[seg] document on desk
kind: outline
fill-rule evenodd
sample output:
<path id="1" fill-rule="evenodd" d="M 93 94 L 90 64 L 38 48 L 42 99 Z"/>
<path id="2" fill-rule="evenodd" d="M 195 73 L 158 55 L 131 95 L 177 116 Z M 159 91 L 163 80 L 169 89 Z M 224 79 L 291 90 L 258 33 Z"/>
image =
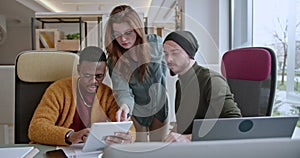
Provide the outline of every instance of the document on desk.
<path id="1" fill-rule="evenodd" d="M 89 152 L 84 152 L 82 151 L 83 145 L 83 143 L 79 143 L 81 144 L 75 144 L 68 146 L 59 146 L 55 147 L 58 149 L 62 149 L 67 156 L 68 157 L 85 158 L 99 158 L 103 156 L 101 156 L 103 152 L 102 150 L 101 150 Z"/>
<path id="2" fill-rule="evenodd" d="M 39 151 L 38 149 L 32 146 L 30 147 L 14 147 L 0 148 L 0 153 L 1 157 L 5 157 L 18 158 L 33 158 Z"/>

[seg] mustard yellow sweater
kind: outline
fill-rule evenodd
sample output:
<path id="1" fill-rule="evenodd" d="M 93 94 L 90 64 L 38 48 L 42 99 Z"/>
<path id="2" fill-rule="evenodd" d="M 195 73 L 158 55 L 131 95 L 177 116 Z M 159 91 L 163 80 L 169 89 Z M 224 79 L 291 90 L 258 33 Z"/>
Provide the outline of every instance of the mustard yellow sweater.
<path id="1" fill-rule="evenodd" d="M 58 80 L 48 87 L 35 111 L 29 126 L 28 135 L 31 142 L 29 143 L 35 143 L 53 145 L 67 145 L 65 142 L 65 134 L 70 130 L 70 126 L 72 123 L 76 108 L 76 91 L 77 79 L 71 77 L 64 79 Z M 118 109 L 118 107 L 113 95 L 111 88 L 104 84 L 98 87 L 97 96 L 94 101 L 91 113 L 91 122 L 102 122 L 108 120 L 112 121 L 116 121 L 115 115 Z"/>

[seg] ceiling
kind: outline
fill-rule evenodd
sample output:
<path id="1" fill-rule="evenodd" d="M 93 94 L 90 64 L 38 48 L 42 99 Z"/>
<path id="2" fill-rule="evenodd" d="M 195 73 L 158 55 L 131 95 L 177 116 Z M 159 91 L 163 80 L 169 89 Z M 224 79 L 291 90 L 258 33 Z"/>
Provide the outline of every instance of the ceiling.
<path id="1" fill-rule="evenodd" d="M 126 4 L 132 6 L 139 13 L 144 15 L 148 20 L 148 24 L 151 26 L 160 26 L 171 25 L 175 23 L 175 8 L 178 0 L 15 0 L 25 6 L 31 9 L 35 12 L 77 12 L 75 13 L 82 12 L 100 12 L 104 14 L 109 14 L 112 9 L 117 5 L 122 4 Z"/>

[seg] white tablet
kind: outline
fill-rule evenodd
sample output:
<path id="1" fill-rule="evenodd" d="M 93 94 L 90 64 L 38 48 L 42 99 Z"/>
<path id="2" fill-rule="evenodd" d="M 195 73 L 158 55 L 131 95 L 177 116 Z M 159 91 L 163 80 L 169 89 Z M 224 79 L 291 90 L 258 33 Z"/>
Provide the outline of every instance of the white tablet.
<path id="1" fill-rule="evenodd" d="M 100 122 L 94 123 L 92 124 L 90 132 L 84 145 L 82 149 L 83 152 L 89 152 L 93 151 L 100 150 L 107 146 L 107 145 L 104 140 L 106 136 L 113 135 L 114 135 L 115 132 L 128 132 L 132 124 L 132 121 L 127 121 L 125 122 Z"/>

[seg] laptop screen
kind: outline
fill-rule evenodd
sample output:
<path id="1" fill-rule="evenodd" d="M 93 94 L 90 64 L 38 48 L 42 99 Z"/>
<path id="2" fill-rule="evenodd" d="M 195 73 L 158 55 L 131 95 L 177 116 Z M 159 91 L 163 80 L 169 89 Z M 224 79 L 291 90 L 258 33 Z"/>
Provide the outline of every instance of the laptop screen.
<path id="1" fill-rule="evenodd" d="M 296 125 L 299 118 L 298 116 L 264 116 L 262 117 L 253 117 L 231 118 L 205 119 L 195 119 L 193 124 L 192 137 L 192 141 L 211 140 L 216 140 L 239 139 L 264 138 L 291 137 L 294 131 Z"/>

